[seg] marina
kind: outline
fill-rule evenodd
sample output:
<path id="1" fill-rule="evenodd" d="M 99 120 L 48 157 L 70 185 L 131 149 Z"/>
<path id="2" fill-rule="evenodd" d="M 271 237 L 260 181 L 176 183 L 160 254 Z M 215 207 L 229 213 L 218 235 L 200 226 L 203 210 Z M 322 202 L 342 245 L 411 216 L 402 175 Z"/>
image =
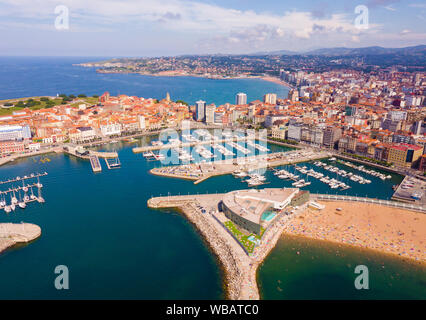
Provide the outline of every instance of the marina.
<path id="1" fill-rule="evenodd" d="M 332 180 L 334 179 L 334 182 L 338 182 L 337 177 L 338 176 L 348 178 L 352 181 L 356 182 L 360 184 L 370 184 L 372 181 L 361 176 L 353 174 L 352 172 L 347 172 L 344 170 L 340 169 L 337 167 L 330 165 L 328 165 L 325 163 L 317 161 L 317 162 L 313 163 L 318 167 L 322 167 L 326 170 L 332 173 L 336 173 L 336 179 L 327 177 L 324 177 L 324 182 L 328 183 L 328 180 Z"/>
<path id="2" fill-rule="evenodd" d="M 41 189 L 43 188 L 43 184 L 40 181 L 40 177 L 48 175 L 45 171 L 44 173 L 38 174 L 30 174 L 29 176 L 17 177 L 13 179 L 9 179 L 1 182 L 1 185 L 12 184 L 8 189 L 0 191 L 0 209 L 3 209 L 6 213 L 10 213 L 18 208 L 25 209 L 29 203 L 36 201 L 40 203 L 44 203 L 45 201 L 42 195 Z M 30 179 L 37 179 L 37 182 L 27 183 L 26 181 Z M 16 186 L 14 184 L 22 182 L 22 186 L 20 185 Z M 38 189 L 35 195 L 34 189 Z"/>
<path id="3" fill-rule="evenodd" d="M 329 157 L 328 152 L 315 152 L 309 149 L 303 149 L 294 151 L 273 153 L 222 160 L 173 166 L 163 166 L 159 168 L 150 169 L 150 173 L 157 175 L 184 179 L 193 180 L 197 184 L 211 177 L 220 175 L 233 174 L 238 177 L 243 172 L 254 172 L 246 182 L 251 186 L 258 186 L 266 183 L 262 175 L 256 175 L 256 170 L 264 171 L 269 168 L 320 159 Z M 250 174 L 245 175 L 249 176 Z"/>

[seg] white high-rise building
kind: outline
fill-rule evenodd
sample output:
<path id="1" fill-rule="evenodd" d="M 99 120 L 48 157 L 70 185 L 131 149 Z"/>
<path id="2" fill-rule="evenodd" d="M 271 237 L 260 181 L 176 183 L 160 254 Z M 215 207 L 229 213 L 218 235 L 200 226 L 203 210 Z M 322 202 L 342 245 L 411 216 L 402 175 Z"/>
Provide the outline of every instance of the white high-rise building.
<path id="1" fill-rule="evenodd" d="M 142 130 L 146 129 L 146 126 L 145 117 L 141 115 L 140 114 L 138 118 L 139 120 L 139 129 Z"/>
<path id="2" fill-rule="evenodd" d="M 196 102 L 196 109 L 195 120 L 198 121 L 204 121 L 205 117 L 205 113 L 206 103 L 205 101 L 200 100 Z"/>
<path id="3" fill-rule="evenodd" d="M 216 106 L 215 104 L 211 104 L 207 106 L 206 105 L 205 114 L 205 122 L 208 124 L 213 124 L 215 121 L 215 114 Z"/>
<path id="4" fill-rule="evenodd" d="M 274 105 L 277 103 L 277 95 L 272 93 L 267 93 L 269 94 L 264 95 L 264 103 Z"/>
<path id="5" fill-rule="evenodd" d="M 247 95 L 244 93 L 238 93 L 236 96 L 236 105 L 246 105 L 247 103 Z"/>

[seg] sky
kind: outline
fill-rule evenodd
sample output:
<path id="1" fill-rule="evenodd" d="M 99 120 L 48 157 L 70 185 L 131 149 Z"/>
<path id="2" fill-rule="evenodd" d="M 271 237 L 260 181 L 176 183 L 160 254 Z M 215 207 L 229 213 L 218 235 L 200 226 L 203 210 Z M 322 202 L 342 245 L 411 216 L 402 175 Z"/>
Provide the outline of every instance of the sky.
<path id="1" fill-rule="evenodd" d="M 0 0 L 0 56 L 68 56 L 137 57 L 170 56 L 186 54 L 241 54 L 281 50 L 286 50 L 302 52 L 320 48 L 381 46 L 386 47 L 401 47 L 426 44 L 426 2 L 415 0 L 340 0 L 300 0 L 294 1 L 276 0 L 78 0 Z"/>

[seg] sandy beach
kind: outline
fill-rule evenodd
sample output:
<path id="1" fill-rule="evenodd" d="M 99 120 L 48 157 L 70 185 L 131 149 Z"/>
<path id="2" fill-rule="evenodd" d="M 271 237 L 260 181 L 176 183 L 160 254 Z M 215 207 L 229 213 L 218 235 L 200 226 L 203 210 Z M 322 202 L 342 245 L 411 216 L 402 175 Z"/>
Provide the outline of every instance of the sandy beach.
<path id="1" fill-rule="evenodd" d="M 292 89 L 293 87 L 293 86 L 286 82 L 278 78 L 270 76 L 264 76 L 266 77 L 261 77 L 262 80 L 275 83 L 289 88 Z"/>
<path id="2" fill-rule="evenodd" d="M 24 243 L 29 242 L 38 238 L 41 234 L 41 228 L 35 224 L 23 223 L 18 224 L 6 223 L 0 223 L 0 253 L 17 243 Z"/>
<path id="3" fill-rule="evenodd" d="M 382 206 L 375 204 L 344 202 L 318 201 L 327 207 L 321 211 L 306 208 L 304 213 L 290 221 L 285 228 L 284 233 L 340 243 L 379 251 L 383 253 L 388 253 L 415 260 L 424 263 L 426 259 L 426 245 L 425 241 L 426 227 L 426 215 L 421 213 L 401 209 Z"/>

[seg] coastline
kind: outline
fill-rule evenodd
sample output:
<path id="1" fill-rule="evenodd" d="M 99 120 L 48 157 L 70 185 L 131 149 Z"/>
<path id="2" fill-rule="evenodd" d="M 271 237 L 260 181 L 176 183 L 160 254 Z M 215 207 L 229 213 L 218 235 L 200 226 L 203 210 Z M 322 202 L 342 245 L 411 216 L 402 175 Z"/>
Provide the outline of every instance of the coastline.
<path id="1" fill-rule="evenodd" d="M 287 82 L 284 81 L 278 78 L 271 76 L 264 76 L 259 78 L 265 81 L 272 82 L 288 88 L 291 89 L 295 89 L 295 87 Z"/>
<path id="2" fill-rule="evenodd" d="M 41 228 L 35 224 L 25 223 L 16 224 L 10 223 L 0 223 L 0 254 L 9 248 L 19 243 L 27 243 L 33 241 L 41 236 Z"/>
<path id="3" fill-rule="evenodd" d="M 107 74 L 136 74 L 145 76 L 162 77 L 193 77 L 209 79 L 218 80 L 223 80 L 246 79 L 260 79 L 266 81 L 275 83 L 294 90 L 294 86 L 276 77 L 272 76 L 248 75 L 226 76 L 215 75 L 199 74 L 186 73 L 171 71 L 165 71 L 157 73 L 139 72 L 133 72 L 129 70 L 123 71 L 115 71 L 102 69 L 102 66 L 97 66 L 90 63 L 75 64 L 78 66 L 88 68 L 96 68 L 96 73 Z"/>

